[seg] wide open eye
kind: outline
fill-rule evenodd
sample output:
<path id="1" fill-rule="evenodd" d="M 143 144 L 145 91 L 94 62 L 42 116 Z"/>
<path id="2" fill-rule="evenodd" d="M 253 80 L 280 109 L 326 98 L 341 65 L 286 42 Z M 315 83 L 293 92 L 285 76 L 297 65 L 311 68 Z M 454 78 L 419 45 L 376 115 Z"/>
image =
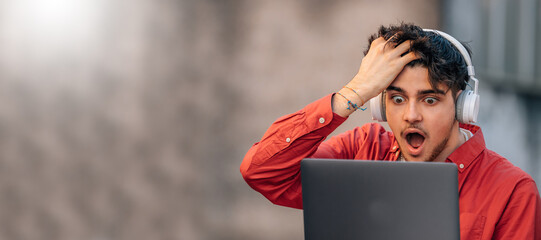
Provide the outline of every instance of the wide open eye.
<path id="1" fill-rule="evenodd" d="M 404 102 L 405 100 L 402 96 L 398 96 L 398 95 L 396 96 L 392 96 L 391 99 L 395 104 L 400 104 Z"/>
<path id="2" fill-rule="evenodd" d="M 430 105 L 436 104 L 438 101 L 438 99 L 432 97 L 428 97 L 424 99 L 424 103 L 425 102 Z"/>

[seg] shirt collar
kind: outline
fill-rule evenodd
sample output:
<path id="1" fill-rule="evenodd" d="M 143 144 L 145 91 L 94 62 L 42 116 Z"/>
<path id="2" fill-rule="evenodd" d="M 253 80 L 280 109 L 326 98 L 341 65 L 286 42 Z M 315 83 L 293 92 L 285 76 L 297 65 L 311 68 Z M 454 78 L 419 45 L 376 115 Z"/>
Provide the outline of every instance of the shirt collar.
<path id="1" fill-rule="evenodd" d="M 473 136 L 467 141 L 461 145 L 450 154 L 447 159 L 454 163 L 458 166 L 458 171 L 461 173 L 469 167 L 473 162 L 482 152 L 486 147 L 483 135 L 480 127 L 478 126 L 467 124 L 460 124 L 460 128 L 466 129 L 473 133 Z"/>

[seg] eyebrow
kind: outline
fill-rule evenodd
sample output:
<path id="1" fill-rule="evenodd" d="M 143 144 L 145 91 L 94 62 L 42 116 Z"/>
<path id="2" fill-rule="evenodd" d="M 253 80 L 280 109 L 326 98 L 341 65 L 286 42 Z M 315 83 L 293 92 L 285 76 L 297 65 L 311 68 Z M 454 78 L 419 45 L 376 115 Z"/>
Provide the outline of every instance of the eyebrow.
<path id="1" fill-rule="evenodd" d="M 406 92 L 401 88 L 395 86 L 389 85 L 391 86 L 388 86 L 386 90 L 389 91 L 396 91 L 402 93 Z"/>
<path id="2" fill-rule="evenodd" d="M 422 95 L 433 94 L 445 95 L 445 93 L 443 90 L 439 89 L 435 88 L 437 89 L 418 90 L 418 95 Z M 386 90 L 389 91 L 396 91 L 401 93 L 405 93 L 405 92 L 402 88 L 390 85 Z"/>

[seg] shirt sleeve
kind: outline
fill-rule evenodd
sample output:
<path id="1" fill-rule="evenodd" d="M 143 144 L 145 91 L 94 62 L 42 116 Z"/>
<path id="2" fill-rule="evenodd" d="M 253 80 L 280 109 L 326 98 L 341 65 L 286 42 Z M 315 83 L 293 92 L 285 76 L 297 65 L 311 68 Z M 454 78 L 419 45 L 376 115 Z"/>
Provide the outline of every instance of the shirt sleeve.
<path id="1" fill-rule="evenodd" d="M 296 113 L 284 116 L 275 121 L 266 132 L 260 142 L 256 143 L 250 148 L 242 162 L 240 168 L 241 173 L 248 184 L 275 204 L 296 208 L 302 208 L 302 195 L 300 173 L 300 161 L 305 158 L 313 156 L 317 151 L 319 156 L 324 156 L 332 158 L 345 158 L 340 151 L 334 148 L 342 148 L 341 146 L 325 147 L 318 150 L 318 148 L 329 134 L 333 131 L 347 119 L 332 112 L 331 101 L 333 95 L 331 94 L 310 104 Z"/>
<path id="2" fill-rule="evenodd" d="M 524 179 L 517 184 L 511 196 L 501 217 L 496 226 L 493 239 L 513 239 L 536 240 L 541 239 L 541 200 L 535 182 L 531 179 Z"/>

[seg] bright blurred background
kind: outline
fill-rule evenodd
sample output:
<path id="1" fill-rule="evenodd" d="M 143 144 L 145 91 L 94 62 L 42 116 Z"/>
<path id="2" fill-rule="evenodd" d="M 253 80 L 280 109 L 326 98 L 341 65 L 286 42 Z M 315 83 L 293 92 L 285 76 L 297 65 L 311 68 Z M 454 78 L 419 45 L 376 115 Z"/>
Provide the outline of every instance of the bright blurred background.
<path id="1" fill-rule="evenodd" d="M 302 211 L 274 206 L 244 183 L 238 169 L 244 154 L 276 118 L 295 111 L 315 100 L 339 89 L 356 73 L 369 37 L 381 25 L 411 22 L 426 28 L 441 29 L 470 44 L 474 51 L 473 61 L 479 76 L 482 96 L 479 125 L 483 128 L 488 147 L 496 151 L 541 181 L 541 57 L 541 37 L 540 2 L 535 0 L 420 0 L 402 1 L 264 0 L 258 1 L 172 0 L 1 0 L 0 5 L 0 239 L 50 239 L 111 240 L 130 239 L 303 239 Z M 357 113 L 336 131 L 341 132 L 370 121 L 369 112 Z"/>

